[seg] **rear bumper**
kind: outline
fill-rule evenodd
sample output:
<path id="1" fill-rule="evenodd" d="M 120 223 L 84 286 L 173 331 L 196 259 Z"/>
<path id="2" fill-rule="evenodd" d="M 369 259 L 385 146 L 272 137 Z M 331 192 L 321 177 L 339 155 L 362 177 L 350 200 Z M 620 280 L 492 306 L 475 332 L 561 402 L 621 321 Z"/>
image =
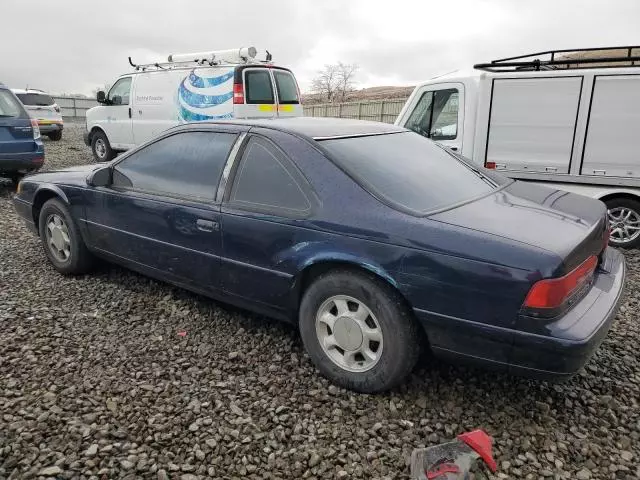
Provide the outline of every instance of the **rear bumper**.
<path id="1" fill-rule="evenodd" d="M 13 200 L 13 204 L 15 209 L 18 214 L 23 220 L 30 231 L 38 235 L 38 230 L 33 218 L 32 213 L 32 204 L 25 201 L 21 199 L 14 195 Z"/>
<path id="2" fill-rule="evenodd" d="M 44 163 L 44 151 L 41 147 L 38 151 L 33 152 L 6 154 L 0 154 L 0 173 L 8 173 L 21 172 L 25 173 L 39 169 Z"/>
<path id="3" fill-rule="evenodd" d="M 445 322 L 426 312 L 416 311 L 429 337 L 435 355 L 464 360 L 473 363 L 496 367 L 514 373 L 545 379 L 556 379 L 569 377 L 579 371 L 604 339 L 615 318 L 623 296 L 626 271 L 624 256 L 612 248 L 608 248 L 601 266 L 594 277 L 594 283 L 589 293 L 565 315 L 544 326 L 545 334 L 525 332 L 457 319 L 447 318 Z"/>
<path id="4" fill-rule="evenodd" d="M 62 131 L 64 127 L 65 126 L 61 123 L 48 123 L 50 122 L 40 123 L 39 121 L 39 128 L 41 132 L 41 133 L 45 134 L 60 131 Z"/>

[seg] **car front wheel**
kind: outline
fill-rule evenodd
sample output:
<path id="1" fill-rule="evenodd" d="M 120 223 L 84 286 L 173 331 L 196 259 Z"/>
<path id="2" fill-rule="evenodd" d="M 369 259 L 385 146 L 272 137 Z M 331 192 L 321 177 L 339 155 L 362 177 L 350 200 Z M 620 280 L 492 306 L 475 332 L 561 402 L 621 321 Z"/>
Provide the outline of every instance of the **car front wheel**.
<path id="1" fill-rule="evenodd" d="M 94 157 L 97 162 L 106 162 L 112 160 L 116 155 L 115 151 L 112 149 L 108 139 L 105 133 L 101 131 L 96 131 L 92 136 L 91 142 L 92 152 Z"/>
<path id="2" fill-rule="evenodd" d="M 39 217 L 39 231 L 46 256 L 57 271 L 63 274 L 79 274 L 86 273 L 91 267 L 93 263 L 93 257 L 87 248 L 65 204 L 59 200 L 54 198 L 45 202 L 41 209 Z"/>
<path id="3" fill-rule="evenodd" d="M 359 392 L 372 393 L 387 390 L 401 383 L 412 370 L 419 356 L 421 336 L 414 318 L 398 293 L 373 275 L 347 270 L 326 273 L 317 278 L 304 293 L 299 314 L 301 336 L 310 358 L 323 375 L 337 385 Z"/>

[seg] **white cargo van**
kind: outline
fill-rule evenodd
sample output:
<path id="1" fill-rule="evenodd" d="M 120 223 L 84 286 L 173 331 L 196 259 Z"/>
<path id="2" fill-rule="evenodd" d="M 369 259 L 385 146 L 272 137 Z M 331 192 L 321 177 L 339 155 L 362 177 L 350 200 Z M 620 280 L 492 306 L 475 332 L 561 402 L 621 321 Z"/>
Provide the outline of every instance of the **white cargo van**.
<path id="1" fill-rule="evenodd" d="M 640 245 L 640 46 L 574 50 L 558 50 L 498 60 L 474 66 L 474 70 L 454 73 L 432 79 L 416 87 L 395 122 L 434 140 L 488 168 L 499 170 L 509 177 L 521 180 L 549 184 L 556 188 L 601 199 L 608 205 L 611 228 L 611 243 L 616 246 L 633 247 Z"/>
<path id="2" fill-rule="evenodd" d="M 183 122 L 203 121 L 232 118 L 252 118 L 294 116 L 303 116 L 298 86 L 295 78 L 290 70 L 271 64 L 271 54 L 267 53 L 265 60 L 257 60 L 254 46 L 237 49 L 170 55 L 167 62 L 137 66 L 129 59 L 136 72 L 120 76 L 107 93 L 100 91 L 97 95 L 98 102 L 102 104 L 87 111 L 86 122 L 85 143 L 91 147 L 96 161 L 109 161 L 120 151 L 124 151 L 149 140 L 168 128 Z"/>

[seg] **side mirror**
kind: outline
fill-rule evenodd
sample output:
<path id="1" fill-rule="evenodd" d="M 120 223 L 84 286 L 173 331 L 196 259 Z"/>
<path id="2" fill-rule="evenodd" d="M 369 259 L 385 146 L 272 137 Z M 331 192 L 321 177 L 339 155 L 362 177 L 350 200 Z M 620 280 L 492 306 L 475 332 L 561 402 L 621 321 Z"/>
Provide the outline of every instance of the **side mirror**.
<path id="1" fill-rule="evenodd" d="M 111 100 L 111 103 L 114 105 L 121 105 L 122 103 L 122 97 L 119 95 L 114 95 Z"/>
<path id="2" fill-rule="evenodd" d="M 106 95 L 104 91 L 101 90 L 97 92 L 96 98 L 97 102 L 102 103 L 106 103 Z"/>
<path id="3" fill-rule="evenodd" d="M 86 179 L 87 185 L 95 187 L 104 187 L 109 186 L 112 182 L 112 172 L 110 166 L 106 166 L 95 169 Z"/>

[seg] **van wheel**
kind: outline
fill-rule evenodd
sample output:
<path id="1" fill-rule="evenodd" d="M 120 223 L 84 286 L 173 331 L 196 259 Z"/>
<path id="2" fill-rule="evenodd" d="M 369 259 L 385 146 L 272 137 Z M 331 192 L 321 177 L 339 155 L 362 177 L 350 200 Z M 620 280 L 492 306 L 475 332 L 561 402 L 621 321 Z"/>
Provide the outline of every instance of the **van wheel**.
<path id="1" fill-rule="evenodd" d="M 49 139 L 53 141 L 60 141 L 62 138 L 62 130 L 59 130 L 48 134 Z"/>
<path id="2" fill-rule="evenodd" d="M 415 366 L 420 352 L 420 334 L 418 325 L 399 293 L 373 275 L 347 270 L 336 270 L 324 274 L 317 278 L 304 293 L 299 312 L 299 326 L 303 342 L 312 361 L 324 376 L 337 385 L 359 392 L 372 393 L 390 389 L 402 382 Z"/>
<path id="3" fill-rule="evenodd" d="M 92 135 L 92 139 L 91 143 L 92 151 L 94 157 L 97 162 L 106 162 L 111 160 L 115 157 L 115 153 L 113 149 L 112 149 L 105 133 L 101 131 L 98 131 Z"/>
<path id="4" fill-rule="evenodd" d="M 637 248 L 640 244 L 640 202 L 629 198 L 614 198 L 605 202 L 608 210 L 608 216 L 611 230 L 610 241 L 611 246 L 623 248 Z"/>

